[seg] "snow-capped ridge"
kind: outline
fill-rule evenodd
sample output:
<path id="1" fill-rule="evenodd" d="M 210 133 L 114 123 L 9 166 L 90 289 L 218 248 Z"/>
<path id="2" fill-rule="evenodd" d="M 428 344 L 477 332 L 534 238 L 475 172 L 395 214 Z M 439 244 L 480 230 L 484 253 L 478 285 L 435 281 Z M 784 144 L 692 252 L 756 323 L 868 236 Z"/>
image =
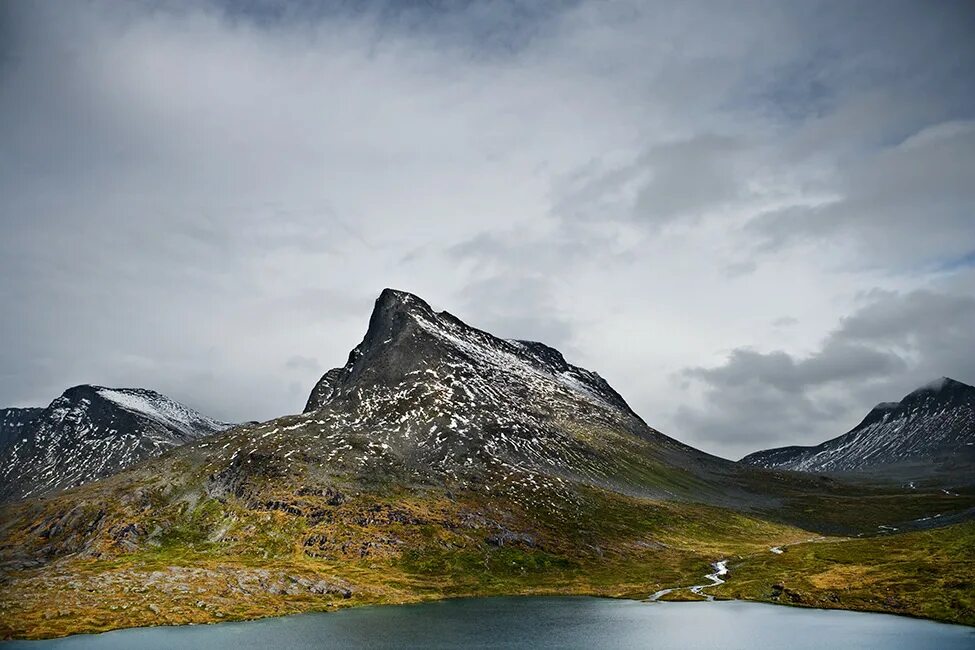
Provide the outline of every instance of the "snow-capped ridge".
<path id="1" fill-rule="evenodd" d="M 940 468 L 956 468 L 950 471 L 970 473 L 975 460 L 972 449 L 975 444 L 975 387 L 943 376 L 909 393 L 899 402 L 887 402 L 876 405 L 857 426 L 844 434 L 815 446 L 803 447 L 784 447 L 756 452 L 743 458 L 742 462 L 763 467 L 818 472 L 848 472 L 895 466 L 911 466 L 919 478 Z"/>
<path id="2" fill-rule="evenodd" d="M 117 404 L 125 409 L 181 430 L 189 434 L 202 428 L 218 431 L 232 426 L 207 417 L 189 408 L 154 391 L 146 389 L 114 389 L 99 387 L 95 390 L 102 397 Z"/>
<path id="3" fill-rule="evenodd" d="M 167 450 L 233 426 L 205 416 L 155 391 L 136 388 L 112 388 L 83 384 L 67 389 L 44 409 L 35 409 L 28 423 L 22 425 L 15 436 L 10 436 L 4 448 L 5 463 L 0 468 L 0 501 L 48 493 L 86 483 L 109 475 L 147 458 L 157 456 Z"/>

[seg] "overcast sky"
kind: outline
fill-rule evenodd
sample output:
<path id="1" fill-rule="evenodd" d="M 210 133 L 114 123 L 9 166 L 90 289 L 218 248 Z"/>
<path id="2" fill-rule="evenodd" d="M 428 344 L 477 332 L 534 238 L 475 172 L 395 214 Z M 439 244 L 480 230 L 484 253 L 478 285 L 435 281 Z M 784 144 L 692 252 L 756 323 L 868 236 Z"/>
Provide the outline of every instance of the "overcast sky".
<path id="1" fill-rule="evenodd" d="M 319 374 L 342 363 L 364 332 L 373 301 L 384 286 L 412 291 L 474 325 L 502 336 L 541 340 L 561 349 L 571 362 L 599 371 L 653 427 L 707 451 L 732 458 L 769 446 L 815 443 L 853 427 L 870 407 L 942 375 L 975 384 L 975 7 L 969 2 L 526 2 L 410 3 L 2 2 L 0 13 L 0 405 L 44 405 L 72 384 L 152 387 L 215 417 L 239 421 L 299 412 Z"/>

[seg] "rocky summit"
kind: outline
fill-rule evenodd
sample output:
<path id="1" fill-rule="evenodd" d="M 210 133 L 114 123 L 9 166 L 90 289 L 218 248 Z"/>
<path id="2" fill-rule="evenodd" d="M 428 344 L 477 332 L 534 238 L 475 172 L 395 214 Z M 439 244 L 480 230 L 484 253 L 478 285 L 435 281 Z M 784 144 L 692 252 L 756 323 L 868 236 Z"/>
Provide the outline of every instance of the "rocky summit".
<path id="1" fill-rule="evenodd" d="M 329 465 L 341 466 L 363 478 L 389 476 L 390 469 L 413 480 L 449 481 L 462 486 L 483 480 L 520 481 L 530 486 L 541 481 L 552 487 L 571 480 L 629 484 L 662 494 L 668 489 L 665 481 L 653 479 L 653 464 L 664 462 L 690 471 L 708 466 L 723 467 L 725 462 L 687 447 L 649 427 L 599 374 L 567 363 L 559 351 L 538 342 L 500 339 L 468 325 L 447 312 L 437 312 L 413 294 L 386 289 L 377 300 L 364 340 L 352 351 L 345 366 L 328 371 L 313 389 L 303 415 L 287 426 L 289 433 L 299 429 L 314 432 L 317 447 L 328 450 Z M 282 451 L 295 440 L 279 436 L 286 427 L 267 425 L 272 431 L 260 434 L 280 441 Z M 313 453 L 310 445 L 302 453 Z"/>

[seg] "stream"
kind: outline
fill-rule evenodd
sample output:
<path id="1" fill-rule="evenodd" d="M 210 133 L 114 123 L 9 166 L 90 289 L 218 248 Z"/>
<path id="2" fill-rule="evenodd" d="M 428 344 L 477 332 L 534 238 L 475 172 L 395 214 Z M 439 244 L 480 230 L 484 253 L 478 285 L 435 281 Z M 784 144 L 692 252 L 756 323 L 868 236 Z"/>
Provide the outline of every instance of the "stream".
<path id="1" fill-rule="evenodd" d="M 713 601 L 715 597 L 702 591 L 705 589 L 723 584 L 725 581 L 723 577 L 728 575 L 727 560 L 722 560 L 711 564 L 715 572 L 704 575 L 709 583 L 690 586 L 688 587 L 674 587 L 660 590 L 650 595 L 647 602 L 655 602 L 665 595 L 681 590 L 686 589 L 697 595 L 703 596 L 708 601 Z"/>

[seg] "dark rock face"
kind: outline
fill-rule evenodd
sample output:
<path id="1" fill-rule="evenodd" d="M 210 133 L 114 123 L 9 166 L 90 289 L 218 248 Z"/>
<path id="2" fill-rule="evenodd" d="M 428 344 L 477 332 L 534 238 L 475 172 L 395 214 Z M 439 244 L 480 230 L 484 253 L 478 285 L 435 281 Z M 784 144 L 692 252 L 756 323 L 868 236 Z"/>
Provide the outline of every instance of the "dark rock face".
<path id="1" fill-rule="evenodd" d="M 539 342 L 500 339 L 469 326 L 447 312 L 436 313 L 424 300 L 408 293 L 386 288 L 377 300 L 364 340 L 350 353 L 346 366 L 328 371 L 314 388 L 304 411 L 315 411 L 337 398 L 348 394 L 350 388 L 361 389 L 363 385 L 396 385 L 419 369 L 429 369 L 460 362 L 472 366 L 481 365 L 483 370 L 483 361 L 531 367 L 554 378 L 579 384 L 575 388 L 582 389 L 609 405 L 636 417 L 621 396 L 596 373 L 568 364 L 559 351 Z"/>
<path id="2" fill-rule="evenodd" d="M 896 403 L 881 403 L 871 410 L 860 424 L 846 434 L 812 447 L 791 446 L 756 452 L 742 459 L 743 463 L 769 468 L 816 472 L 855 472 L 886 471 L 919 477 L 969 470 L 975 466 L 975 387 L 947 378 L 942 378 L 914 391 Z"/>
<path id="3" fill-rule="evenodd" d="M 0 471 L 0 501 L 47 494 L 102 478 L 140 461 L 160 454 L 166 450 L 226 428 L 230 425 L 212 420 L 157 393 L 142 389 L 111 389 L 97 386 L 83 385 L 68 389 L 45 409 L 16 409 L 29 412 L 21 415 L 16 435 L 3 447 Z"/>
<path id="4" fill-rule="evenodd" d="M 16 442 L 22 440 L 25 435 L 29 435 L 33 426 L 39 418 L 44 409 L 40 408 L 6 408 L 0 410 L 0 454 Z"/>

